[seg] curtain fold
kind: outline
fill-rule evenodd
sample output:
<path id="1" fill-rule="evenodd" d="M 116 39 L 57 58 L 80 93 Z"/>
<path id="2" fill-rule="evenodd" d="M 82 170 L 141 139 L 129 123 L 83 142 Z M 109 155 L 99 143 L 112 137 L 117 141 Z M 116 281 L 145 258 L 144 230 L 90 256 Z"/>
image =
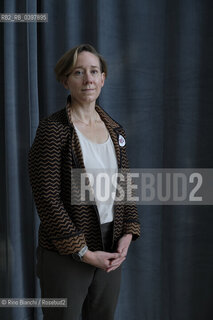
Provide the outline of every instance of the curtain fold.
<path id="1" fill-rule="evenodd" d="M 22 298 L 39 297 L 40 293 L 38 281 L 35 275 L 35 254 L 39 221 L 32 197 L 27 165 L 28 151 L 34 139 L 39 120 L 64 107 L 68 93 L 55 79 L 54 66 L 64 52 L 81 43 L 90 43 L 103 55 L 108 63 L 109 75 L 99 99 L 100 105 L 126 129 L 129 160 L 132 168 L 212 168 L 213 150 L 212 119 L 213 87 L 213 21 L 213 3 L 209 0 L 181 0 L 177 1 L 161 0 L 93 0 L 89 1 L 81 0 L 30 0 L 1 0 L 0 7 L 1 13 L 48 13 L 48 23 L 0 23 L 0 69 L 0 143 L 1 147 L 0 168 L 1 177 L 0 192 L 1 213 L 0 218 L 0 297 Z M 143 235 L 130 248 L 127 259 L 123 266 L 122 285 L 115 320 L 190 320 L 208 320 L 212 318 L 211 301 L 213 293 L 213 235 L 212 231 L 213 219 L 211 206 L 138 206 Z M 40 308 L 0 308 L 0 319 L 5 320 L 42 320 Z"/>

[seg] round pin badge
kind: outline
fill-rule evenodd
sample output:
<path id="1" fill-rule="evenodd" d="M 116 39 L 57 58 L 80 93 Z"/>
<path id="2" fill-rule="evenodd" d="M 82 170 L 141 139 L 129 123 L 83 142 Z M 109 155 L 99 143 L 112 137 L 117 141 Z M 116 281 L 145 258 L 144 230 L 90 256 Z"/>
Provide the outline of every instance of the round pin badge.
<path id="1" fill-rule="evenodd" d="M 123 147 L 123 145 L 124 147 L 126 143 L 124 137 L 121 135 L 119 135 L 119 145 Z"/>

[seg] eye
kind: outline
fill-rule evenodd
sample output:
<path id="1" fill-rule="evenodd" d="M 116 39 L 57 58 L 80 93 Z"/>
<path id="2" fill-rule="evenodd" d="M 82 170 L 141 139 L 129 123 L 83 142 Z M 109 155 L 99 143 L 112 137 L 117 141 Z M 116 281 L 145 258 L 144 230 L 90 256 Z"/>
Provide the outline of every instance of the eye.
<path id="1" fill-rule="evenodd" d="M 75 76 L 82 76 L 83 75 L 83 71 L 81 70 L 76 70 L 74 73 Z"/>
<path id="2" fill-rule="evenodd" d="M 94 69 L 90 71 L 92 72 L 90 73 L 94 74 L 98 74 L 98 70 L 96 69 Z"/>

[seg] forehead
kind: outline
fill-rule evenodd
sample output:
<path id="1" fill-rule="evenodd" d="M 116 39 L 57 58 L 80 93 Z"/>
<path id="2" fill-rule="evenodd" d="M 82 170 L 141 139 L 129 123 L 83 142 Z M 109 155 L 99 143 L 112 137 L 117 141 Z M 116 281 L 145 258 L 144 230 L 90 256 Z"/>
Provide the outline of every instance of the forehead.
<path id="1" fill-rule="evenodd" d="M 79 52 L 76 62 L 75 67 L 82 66 L 95 66 L 100 67 L 100 62 L 99 58 L 92 53 L 90 52 L 84 51 L 80 53 Z"/>

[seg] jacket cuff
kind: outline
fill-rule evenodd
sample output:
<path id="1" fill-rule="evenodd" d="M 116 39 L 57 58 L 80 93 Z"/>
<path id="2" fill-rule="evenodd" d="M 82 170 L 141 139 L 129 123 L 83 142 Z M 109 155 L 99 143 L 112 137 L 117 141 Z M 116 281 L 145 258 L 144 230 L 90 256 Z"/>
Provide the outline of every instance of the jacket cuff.
<path id="1" fill-rule="evenodd" d="M 140 235 L 140 224 L 137 222 L 124 222 L 123 233 L 124 234 L 129 234 L 131 233 L 133 235 L 132 240 L 133 241 L 137 239 Z"/>
<path id="2" fill-rule="evenodd" d="M 60 255 L 68 255 L 73 253 L 78 252 L 85 246 L 86 246 L 86 242 L 85 239 L 84 234 L 80 234 L 78 235 L 69 237 L 69 238 L 58 239 L 52 240 L 52 242 Z"/>

